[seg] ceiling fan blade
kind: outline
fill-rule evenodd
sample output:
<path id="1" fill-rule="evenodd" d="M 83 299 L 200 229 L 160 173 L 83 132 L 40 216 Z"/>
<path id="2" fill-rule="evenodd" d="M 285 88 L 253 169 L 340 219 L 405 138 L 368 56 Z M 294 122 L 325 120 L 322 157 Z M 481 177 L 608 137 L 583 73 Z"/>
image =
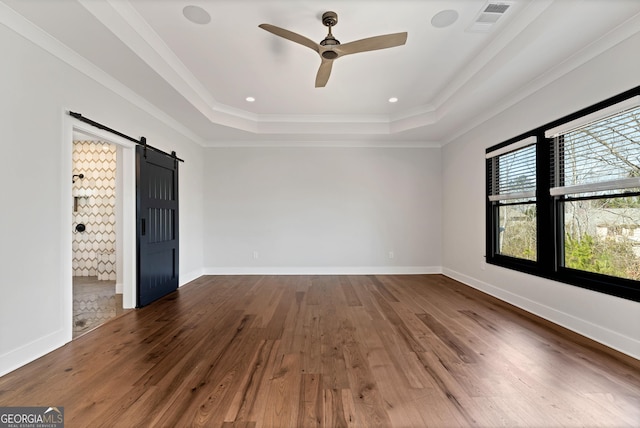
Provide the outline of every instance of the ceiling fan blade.
<path id="1" fill-rule="evenodd" d="M 363 52 L 384 49 L 404 45 L 407 39 L 407 32 L 403 32 L 399 33 L 396 33 L 372 37 L 351 42 L 339 45 L 334 47 L 334 50 L 341 55 L 345 55 Z"/>
<path id="2" fill-rule="evenodd" d="M 330 76 L 333 62 L 333 60 L 328 60 L 323 58 L 320 66 L 318 70 L 315 83 L 315 87 L 325 87 L 328 80 Z"/>
<path id="3" fill-rule="evenodd" d="M 308 47 L 316 52 L 319 52 L 319 45 L 315 42 L 303 36 L 293 32 L 273 25 L 267 24 L 260 24 L 259 27 L 278 36 L 282 37 L 286 39 L 302 45 Z"/>

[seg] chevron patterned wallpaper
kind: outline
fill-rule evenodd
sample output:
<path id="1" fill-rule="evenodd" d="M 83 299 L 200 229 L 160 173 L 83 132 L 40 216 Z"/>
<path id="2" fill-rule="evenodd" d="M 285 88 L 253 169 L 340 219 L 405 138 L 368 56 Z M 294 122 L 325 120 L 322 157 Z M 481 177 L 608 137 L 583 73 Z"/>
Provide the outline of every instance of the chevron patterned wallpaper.
<path id="1" fill-rule="evenodd" d="M 75 198 L 72 229 L 73 237 L 72 245 L 73 251 L 73 276 L 97 276 L 99 280 L 116 280 L 116 259 L 115 208 L 116 146 L 98 141 L 74 141 L 73 156 L 73 174 L 84 174 L 84 178 L 75 178 L 72 193 Z M 76 226 L 82 222 L 86 228 L 84 232 L 76 232 Z"/>

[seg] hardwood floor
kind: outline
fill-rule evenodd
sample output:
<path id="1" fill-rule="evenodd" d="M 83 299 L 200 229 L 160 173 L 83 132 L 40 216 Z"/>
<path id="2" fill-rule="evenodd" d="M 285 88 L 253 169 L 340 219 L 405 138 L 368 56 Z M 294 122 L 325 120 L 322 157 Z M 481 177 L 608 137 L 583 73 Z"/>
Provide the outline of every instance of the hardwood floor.
<path id="1" fill-rule="evenodd" d="M 367 427 L 378 426 L 409 427 L 522 426 L 533 427 L 640 427 L 640 362 L 528 314 L 440 275 L 414 275 L 410 276 L 204 276 L 150 306 L 127 313 L 34 362 L 0 378 L 0 406 L 64 406 L 66 426 L 261 427 Z"/>

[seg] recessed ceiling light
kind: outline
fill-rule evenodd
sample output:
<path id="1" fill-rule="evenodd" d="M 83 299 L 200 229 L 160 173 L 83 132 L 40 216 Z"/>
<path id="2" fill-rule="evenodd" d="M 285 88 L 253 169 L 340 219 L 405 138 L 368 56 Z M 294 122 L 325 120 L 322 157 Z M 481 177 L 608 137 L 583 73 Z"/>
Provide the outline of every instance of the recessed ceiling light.
<path id="1" fill-rule="evenodd" d="M 396 97 L 392 97 L 388 99 L 389 104 L 390 103 L 394 103 L 398 102 L 398 98 Z"/>
<path id="2" fill-rule="evenodd" d="M 437 28 L 443 28 L 452 25 L 458 18 L 458 12 L 454 10 L 443 10 L 432 17 L 431 22 L 432 25 Z"/>
<path id="3" fill-rule="evenodd" d="M 183 15 L 190 21 L 194 23 L 203 25 L 207 24 L 211 21 L 211 17 L 209 13 L 201 7 L 197 6 L 190 5 L 183 8 Z"/>
<path id="4" fill-rule="evenodd" d="M 255 98 L 251 96 L 249 96 L 245 98 L 246 101 L 251 103 L 255 102 Z"/>

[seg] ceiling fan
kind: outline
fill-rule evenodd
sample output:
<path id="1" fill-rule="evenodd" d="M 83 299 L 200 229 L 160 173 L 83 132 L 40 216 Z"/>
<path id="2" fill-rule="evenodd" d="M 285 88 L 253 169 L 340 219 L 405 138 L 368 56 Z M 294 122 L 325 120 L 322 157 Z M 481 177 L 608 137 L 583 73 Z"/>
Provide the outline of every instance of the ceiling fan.
<path id="1" fill-rule="evenodd" d="M 310 48 L 319 54 L 321 58 L 321 63 L 316 76 L 315 87 L 324 87 L 327 83 L 332 69 L 333 61 L 342 56 L 362 52 L 384 49 L 404 45 L 407 38 L 407 32 L 396 33 L 377 36 L 342 44 L 334 37 L 331 30 L 338 22 L 338 17 L 336 12 L 328 11 L 322 15 L 322 23 L 328 27 L 328 34 L 319 44 L 303 36 L 288 30 L 269 24 L 260 24 L 259 27 L 276 35 Z"/>

